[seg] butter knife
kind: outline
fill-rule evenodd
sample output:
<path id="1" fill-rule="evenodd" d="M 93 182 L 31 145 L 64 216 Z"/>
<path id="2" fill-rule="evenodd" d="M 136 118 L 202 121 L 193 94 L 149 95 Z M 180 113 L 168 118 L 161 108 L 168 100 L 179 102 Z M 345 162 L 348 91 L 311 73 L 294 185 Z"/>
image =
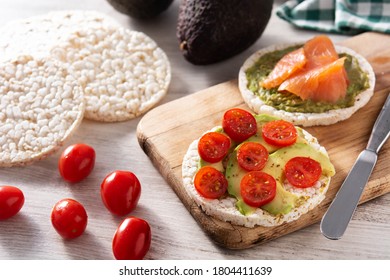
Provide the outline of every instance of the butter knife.
<path id="1" fill-rule="evenodd" d="M 350 221 L 357 206 L 363 191 L 367 183 L 376 163 L 379 151 L 390 135 L 390 95 L 388 95 L 384 105 L 373 127 L 366 149 L 361 152 L 335 197 L 322 219 L 320 229 L 323 235 L 328 239 L 337 240 L 342 237 Z"/>

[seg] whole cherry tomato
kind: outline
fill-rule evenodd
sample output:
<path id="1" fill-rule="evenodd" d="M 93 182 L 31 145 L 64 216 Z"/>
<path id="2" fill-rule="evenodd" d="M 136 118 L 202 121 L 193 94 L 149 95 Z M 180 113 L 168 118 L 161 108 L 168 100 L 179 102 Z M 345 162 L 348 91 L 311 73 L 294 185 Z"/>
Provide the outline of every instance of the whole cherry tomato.
<path id="1" fill-rule="evenodd" d="M 20 211 L 23 206 L 25 201 L 23 192 L 18 188 L 13 186 L 0 186 L 0 220 L 4 220 L 9 218 L 15 215 Z"/>
<path id="2" fill-rule="evenodd" d="M 129 214 L 137 205 L 140 197 L 141 190 L 141 186 L 139 181 L 135 174 L 131 172 L 127 171 L 114 171 L 106 176 L 101 185 L 101 197 L 104 204 L 107 209 L 112 213 L 121 216 Z"/>
<path id="3" fill-rule="evenodd" d="M 92 171 L 94 167 L 96 154 L 92 147 L 82 143 L 78 144 L 75 144 L 68 147 L 64 150 L 60 157 L 58 165 L 59 171 L 64 180 L 74 183 L 78 182 L 82 180 L 88 176 Z"/>
<path id="4" fill-rule="evenodd" d="M 112 248 L 114 256 L 117 260 L 142 260 L 148 251 L 150 247 L 151 241 L 151 230 L 149 224 L 145 220 L 135 217 L 129 217 L 124 219 L 117 229 L 114 235 L 112 244 Z"/>
<path id="5" fill-rule="evenodd" d="M 72 239 L 77 237 L 81 235 L 85 231 L 88 221 L 88 217 L 85 209 L 83 205 L 74 199 L 67 198 L 59 201 L 55 204 L 52 210 L 51 217 L 51 221 L 53 226 L 60 236 L 66 239 Z"/>

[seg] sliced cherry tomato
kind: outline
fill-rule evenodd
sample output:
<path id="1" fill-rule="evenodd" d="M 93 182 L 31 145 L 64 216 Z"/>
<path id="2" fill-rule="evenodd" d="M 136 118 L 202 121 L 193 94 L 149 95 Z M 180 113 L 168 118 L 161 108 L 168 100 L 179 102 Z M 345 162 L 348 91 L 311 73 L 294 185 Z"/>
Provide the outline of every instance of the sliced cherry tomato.
<path id="1" fill-rule="evenodd" d="M 225 193 L 227 189 L 228 183 L 223 173 L 214 168 L 209 166 L 205 166 L 198 170 L 195 176 L 194 183 L 196 189 L 200 195 L 206 198 L 212 199 L 216 199 L 221 197 Z"/>
<path id="2" fill-rule="evenodd" d="M 295 143 L 297 139 L 297 131 L 295 127 L 292 123 L 282 120 L 276 120 L 267 123 L 263 125 L 262 130 L 262 135 L 264 139 L 267 143 L 272 145 L 284 147 L 285 146 L 289 146 Z"/>
<path id="3" fill-rule="evenodd" d="M 252 171 L 243 176 L 240 185 L 240 192 L 241 196 L 246 204 L 253 207 L 259 207 L 264 205 L 268 203 L 273 200 L 276 194 L 276 182 L 274 178 L 270 175 L 264 172 L 260 171 Z"/>
<path id="4" fill-rule="evenodd" d="M 136 208 L 140 197 L 141 191 L 141 185 L 138 179 L 134 173 L 127 171 L 114 171 L 106 176 L 101 185 L 101 197 L 104 204 L 107 209 L 112 213 L 121 216 L 126 215 Z"/>
<path id="5" fill-rule="evenodd" d="M 94 167 L 95 161 L 95 152 L 93 148 L 85 144 L 75 144 L 68 147 L 64 150 L 60 157 L 58 165 L 59 171 L 64 180 L 74 183 L 82 180 L 88 176 L 92 171 Z"/>
<path id="6" fill-rule="evenodd" d="M 150 247 L 151 241 L 151 230 L 149 224 L 145 220 L 135 217 L 128 217 L 121 222 L 114 235 L 112 244 L 112 248 L 114 256 L 117 260 L 142 260 L 148 251 Z"/>
<path id="7" fill-rule="evenodd" d="M 294 157 L 287 162 L 284 169 L 285 174 L 286 178 L 291 185 L 301 188 L 305 188 L 313 186 L 319 179 L 322 173 L 322 169 L 320 163 L 308 157 Z"/>
<path id="8" fill-rule="evenodd" d="M 206 161 L 211 163 L 215 163 L 221 161 L 226 155 L 230 147 L 231 142 L 229 138 L 223 134 L 215 132 L 210 132 L 203 135 L 200 139 L 198 145 L 198 151 L 201 158 Z"/>
<path id="9" fill-rule="evenodd" d="M 264 146 L 259 143 L 253 142 L 245 142 L 238 148 L 237 152 L 237 156 L 238 164 L 244 169 L 248 171 L 259 171 L 263 169 L 268 159 L 268 151 Z"/>
<path id="10" fill-rule="evenodd" d="M 237 108 L 233 108 L 225 112 L 222 122 L 222 126 L 224 130 L 228 135 L 231 139 L 237 142 L 241 142 L 256 134 L 257 130 L 257 125 L 256 120 L 253 115 L 249 112 L 242 109 Z"/>
<path id="11" fill-rule="evenodd" d="M 12 217 L 18 213 L 20 211 L 24 204 L 25 199 L 24 196 L 23 192 L 18 188 L 13 186 L 0 186 L 0 220 L 4 220 Z"/>
<path id="12" fill-rule="evenodd" d="M 67 198 L 59 201 L 55 204 L 52 210 L 51 215 L 51 221 L 54 228 L 60 236 L 66 239 L 72 239 L 78 237 L 83 234 L 87 226 L 88 218 L 86 211 L 83 205 L 74 199 Z"/>

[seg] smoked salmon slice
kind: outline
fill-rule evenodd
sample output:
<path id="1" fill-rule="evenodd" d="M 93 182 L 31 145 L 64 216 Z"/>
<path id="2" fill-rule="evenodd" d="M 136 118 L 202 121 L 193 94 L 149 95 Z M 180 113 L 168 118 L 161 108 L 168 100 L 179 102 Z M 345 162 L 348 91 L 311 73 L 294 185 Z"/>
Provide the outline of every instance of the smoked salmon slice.
<path id="1" fill-rule="evenodd" d="M 319 35 L 306 42 L 303 47 L 291 52 L 287 54 L 279 61 L 271 72 L 261 84 L 264 88 L 269 89 L 278 87 L 278 91 L 282 92 L 286 91 L 294 94 L 305 100 L 321 101 L 334 103 L 345 97 L 348 85 L 348 80 L 346 71 L 344 67 L 344 62 L 345 58 L 339 58 L 333 43 L 327 35 Z"/>
<path id="2" fill-rule="evenodd" d="M 307 70 L 326 65 L 335 61 L 339 58 L 338 54 L 336 51 L 332 41 L 331 42 L 330 38 L 324 35 L 314 37 L 312 40 L 307 41 L 303 47 L 305 55 L 307 59 L 307 62 L 305 66 L 305 70 Z"/>
<path id="3" fill-rule="evenodd" d="M 300 48 L 287 54 L 276 64 L 274 68 L 271 72 L 267 77 L 261 84 L 261 86 L 267 89 L 270 89 L 278 86 L 285 80 L 297 71 L 302 70 L 306 63 L 306 57 L 304 53 L 304 48 Z"/>
<path id="4" fill-rule="evenodd" d="M 279 87 L 278 91 L 287 91 L 301 97 L 301 99 L 305 100 L 309 99 L 315 101 L 322 101 L 335 103 L 341 98 L 345 97 L 348 84 L 344 64 L 345 56 L 331 63 L 308 70 L 298 74 L 284 81 Z"/>

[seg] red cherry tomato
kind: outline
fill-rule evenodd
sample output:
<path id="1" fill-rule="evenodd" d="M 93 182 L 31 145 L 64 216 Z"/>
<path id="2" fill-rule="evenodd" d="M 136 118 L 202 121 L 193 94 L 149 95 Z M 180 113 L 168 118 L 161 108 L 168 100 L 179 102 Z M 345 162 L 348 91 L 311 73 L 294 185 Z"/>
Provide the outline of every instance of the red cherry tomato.
<path id="1" fill-rule="evenodd" d="M 198 151 L 201 158 L 206 161 L 211 163 L 215 163 L 221 161 L 226 155 L 230 147 L 231 142 L 229 138 L 223 134 L 215 132 L 210 132 L 203 135 L 200 139 L 198 145 Z"/>
<path id="2" fill-rule="evenodd" d="M 272 121 L 267 123 L 263 125 L 262 130 L 262 135 L 265 141 L 269 144 L 282 147 L 291 145 L 295 143 L 297 139 L 297 131 L 295 127 L 292 123 L 282 120 Z"/>
<path id="3" fill-rule="evenodd" d="M 18 213 L 20 211 L 24 204 L 25 199 L 24 196 L 23 192 L 18 188 L 13 186 L 0 186 L 0 220 L 4 220 L 12 217 Z"/>
<path id="4" fill-rule="evenodd" d="M 93 148 L 85 144 L 75 144 L 66 148 L 61 155 L 59 161 L 58 165 L 59 171 L 64 180 L 74 183 L 82 180 L 88 176 L 92 171 L 94 167 L 95 161 L 95 152 Z"/>
<path id="5" fill-rule="evenodd" d="M 129 217 L 124 219 L 115 232 L 112 244 L 112 248 L 114 256 L 117 260 L 142 260 L 148 251 L 150 247 L 151 241 L 151 230 L 149 224 L 145 220 L 135 217 Z"/>
<path id="6" fill-rule="evenodd" d="M 237 153 L 237 159 L 240 166 L 244 169 L 248 171 L 259 171 L 264 168 L 268 159 L 268 151 L 264 146 L 259 143 L 251 142 L 245 142 L 238 148 Z"/>
<path id="7" fill-rule="evenodd" d="M 313 186 L 319 179 L 322 173 L 322 169 L 320 163 L 308 157 L 296 157 L 289 160 L 286 164 L 284 170 L 286 178 L 291 185 L 301 188 L 305 188 Z"/>
<path id="8" fill-rule="evenodd" d="M 243 176 L 240 185 L 240 193 L 245 203 L 253 207 L 259 207 L 264 205 L 268 203 L 273 200 L 276 194 L 276 182 L 274 178 L 270 175 L 261 171 L 252 171 Z"/>
<path id="9" fill-rule="evenodd" d="M 141 190 L 141 186 L 139 181 L 137 177 L 132 172 L 126 171 L 114 171 L 106 176 L 101 185 L 101 197 L 104 204 L 107 209 L 112 213 L 121 216 L 129 214 L 137 206 L 140 196 Z"/>
<path id="10" fill-rule="evenodd" d="M 88 221 L 88 217 L 85 209 L 83 205 L 74 199 L 67 198 L 59 201 L 55 204 L 52 210 L 51 215 L 51 221 L 54 228 L 58 233 L 61 236 L 66 239 L 72 239 L 80 236 L 85 231 Z"/>
<path id="11" fill-rule="evenodd" d="M 200 195 L 206 198 L 212 199 L 216 199 L 221 197 L 225 193 L 227 189 L 228 183 L 223 173 L 214 168 L 210 166 L 205 166 L 198 170 L 195 176 L 194 180 L 194 184 L 195 188 Z"/>
<path id="12" fill-rule="evenodd" d="M 256 120 L 253 115 L 249 112 L 242 109 L 237 108 L 233 108 L 225 112 L 222 122 L 222 126 L 224 130 L 228 135 L 231 139 L 237 142 L 241 142 L 256 134 L 257 130 L 257 125 Z"/>

